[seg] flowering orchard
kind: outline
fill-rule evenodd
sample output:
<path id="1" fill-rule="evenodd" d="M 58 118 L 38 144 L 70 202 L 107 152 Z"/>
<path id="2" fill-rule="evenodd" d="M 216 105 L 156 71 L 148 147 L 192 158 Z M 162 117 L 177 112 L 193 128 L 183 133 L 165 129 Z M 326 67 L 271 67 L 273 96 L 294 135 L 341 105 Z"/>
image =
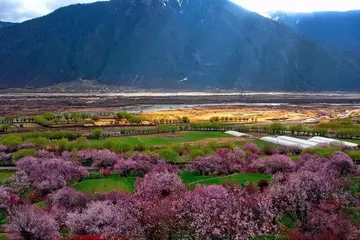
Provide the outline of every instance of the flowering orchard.
<path id="1" fill-rule="evenodd" d="M 36 157 L 24 157 L 16 162 L 17 172 L 0 187 L 0 209 L 7 217 L 4 228 L 10 239 L 41 240 L 74 239 L 133 239 L 137 240 L 192 239 L 226 239 L 245 240 L 256 236 L 283 235 L 295 240 L 339 239 L 350 240 L 360 239 L 360 227 L 349 212 L 359 212 L 359 195 L 354 191 L 353 180 L 359 178 L 359 168 L 345 152 L 336 152 L 327 158 L 311 153 L 304 153 L 296 163 L 287 156 L 288 150 L 267 151 L 261 150 L 254 144 L 247 144 L 243 148 L 221 149 L 209 156 L 201 156 L 183 165 L 172 164 L 154 154 L 148 155 L 136 153 L 129 157 L 106 150 L 82 150 L 76 153 L 66 152 L 58 154 L 38 149 Z M 73 189 L 74 184 L 79 181 L 96 180 L 89 175 L 82 163 L 90 164 L 102 173 L 102 177 L 136 178 L 133 193 L 118 192 L 87 194 Z M 202 186 L 200 180 L 194 190 L 190 190 L 181 177 L 183 172 L 191 172 L 200 177 L 220 179 L 237 173 L 271 174 L 272 181 L 262 179 L 256 184 L 248 184 L 227 183 L 219 185 Z M 4 151 L 1 157 L 5 158 L 8 153 Z M 293 224 L 283 223 L 286 218 Z"/>

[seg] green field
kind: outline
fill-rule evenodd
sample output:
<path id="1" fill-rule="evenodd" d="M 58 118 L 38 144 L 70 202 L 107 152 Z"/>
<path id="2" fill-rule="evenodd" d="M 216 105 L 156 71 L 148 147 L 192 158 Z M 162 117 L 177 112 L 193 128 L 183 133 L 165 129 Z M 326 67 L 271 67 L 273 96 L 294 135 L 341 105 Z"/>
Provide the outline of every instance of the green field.
<path id="1" fill-rule="evenodd" d="M 236 173 L 238 174 L 234 174 L 226 176 L 214 177 L 204 176 L 203 179 L 198 178 L 201 176 L 195 176 L 193 180 L 194 181 L 190 181 L 191 178 L 183 178 L 184 183 L 186 183 L 189 188 L 192 189 L 196 187 L 196 185 L 219 185 L 225 183 L 234 183 L 241 184 L 252 183 L 256 184 L 259 180 L 264 179 L 271 181 L 271 176 L 266 174 L 248 173 Z"/>
<path id="2" fill-rule="evenodd" d="M 222 132 L 186 132 L 182 133 L 177 133 L 162 135 L 164 136 L 158 135 L 139 136 L 129 137 L 124 137 L 110 138 L 102 140 L 92 140 L 92 142 L 97 143 L 101 143 L 106 140 L 111 139 L 116 141 L 120 143 L 127 143 L 134 146 L 141 145 L 151 146 L 164 145 L 170 145 L 176 143 L 181 143 L 192 142 L 209 139 L 214 138 L 225 138 L 230 136 Z"/>
<path id="3" fill-rule="evenodd" d="M 106 193 L 115 191 L 126 192 L 133 192 L 134 190 L 134 185 L 136 178 L 127 178 L 115 177 L 115 178 L 93 179 L 86 180 L 78 183 L 73 186 L 75 189 L 83 192 L 90 193 L 100 193 L 104 192 Z"/>
<path id="4" fill-rule="evenodd" d="M 341 141 L 346 141 L 356 143 L 356 144 L 360 144 L 360 140 L 352 139 L 338 139 Z"/>
<path id="5" fill-rule="evenodd" d="M 352 193 L 356 195 L 360 195 L 360 177 L 356 177 L 358 178 L 354 178 L 352 186 L 351 190 L 352 188 Z"/>
<path id="6" fill-rule="evenodd" d="M 196 185 L 211 185 L 220 184 L 228 182 L 240 183 L 243 184 L 248 182 L 257 183 L 261 179 L 266 179 L 271 181 L 271 176 L 266 174 L 247 173 L 231 174 L 233 175 L 215 177 L 213 176 L 201 176 L 194 173 L 186 172 L 182 172 L 180 175 L 184 183 L 191 189 L 195 188 Z M 78 190 L 88 193 L 96 193 L 117 191 L 124 192 L 134 192 L 134 185 L 136 178 L 132 177 L 109 177 L 111 178 L 95 179 L 91 179 L 76 183 L 73 187 Z"/>
<path id="7" fill-rule="evenodd" d="M 14 174 L 14 172 L 8 171 L 1 171 L 0 174 L 0 180 L 2 180 L 6 179 L 10 177 Z"/>

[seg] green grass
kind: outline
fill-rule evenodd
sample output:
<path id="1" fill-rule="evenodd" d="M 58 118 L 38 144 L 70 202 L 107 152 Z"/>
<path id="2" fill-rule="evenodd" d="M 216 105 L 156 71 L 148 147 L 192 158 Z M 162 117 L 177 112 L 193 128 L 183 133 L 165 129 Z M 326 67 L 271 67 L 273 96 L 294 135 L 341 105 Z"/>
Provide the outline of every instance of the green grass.
<path id="1" fill-rule="evenodd" d="M 346 141 L 356 143 L 356 144 L 360 144 L 360 140 L 352 139 L 338 139 L 341 141 Z"/>
<path id="2" fill-rule="evenodd" d="M 0 233 L 0 240 L 5 240 L 9 239 L 8 235 L 4 233 Z"/>
<path id="3" fill-rule="evenodd" d="M 222 132 L 187 132 L 183 133 L 179 133 L 169 134 L 163 136 L 159 135 L 143 136 L 129 137 L 125 137 L 109 138 L 122 143 L 127 143 L 133 146 L 143 145 L 152 146 L 170 145 L 176 143 L 180 143 L 193 142 L 213 138 L 225 138 L 230 136 Z M 106 140 L 92 140 L 92 142 L 97 143 L 101 143 Z"/>
<path id="4" fill-rule="evenodd" d="M 42 209 L 45 209 L 49 206 L 45 203 L 47 202 L 41 201 L 37 203 L 34 205 Z"/>
<path id="5" fill-rule="evenodd" d="M 284 225 L 290 229 L 294 229 L 296 228 L 296 224 L 297 218 L 296 213 L 292 212 L 289 212 L 283 216 L 280 220 L 280 223 Z"/>
<path id="6" fill-rule="evenodd" d="M 10 177 L 14 174 L 14 172 L 6 171 L 1 171 L 0 174 L 0 180 L 2 180 L 6 179 Z"/>
<path id="7" fill-rule="evenodd" d="M 348 209 L 347 214 L 353 218 L 355 223 L 360 224 L 360 210 L 356 209 Z"/>
<path id="8" fill-rule="evenodd" d="M 134 185 L 136 178 L 125 178 L 117 177 L 115 178 L 95 179 L 91 179 L 83 181 L 78 183 L 73 186 L 76 190 L 88 193 L 98 193 L 96 192 L 102 193 L 106 193 L 114 191 L 127 192 L 133 192 L 134 190 Z"/>
<path id="9" fill-rule="evenodd" d="M 182 172 L 180 175 L 184 183 L 191 189 L 195 188 L 196 185 L 205 185 L 222 184 L 227 182 L 244 184 L 249 182 L 256 183 L 261 179 L 266 179 L 271 181 L 271 176 L 266 174 L 247 173 L 231 174 L 233 175 L 213 177 L 215 176 L 200 176 L 195 173 L 187 172 Z M 80 182 L 73 185 L 73 187 L 77 190 L 88 193 L 97 193 L 117 191 L 124 192 L 134 192 L 135 177 L 120 177 L 116 177 L 99 179 L 91 179 Z"/>
<path id="10" fill-rule="evenodd" d="M 186 173 L 186 172 L 181 174 L 184 183 L 191 189 L 195 188 L 197 184 L 198 185 L 205 185 L 203 186 L 212 185 L 217 185 L 225 183 L 236 183 L 241 184 L 252 183 L 256 184 L 259 180 L 263 179 L 267 179 L 270 183 L 271 181 L 271 175 L 264 174 L 250 173 L 242 173 L 234 174 L 226 176 L 203 176 L 197 175 L 194 173 Z"/>
<path id="11" fill-rule="evenodd" d="M 353 183 L 351 189 L 352 193 L 356 195 L 360 195 L 360 177 L 356 177 L 358 178 L 354 178 Z"/>

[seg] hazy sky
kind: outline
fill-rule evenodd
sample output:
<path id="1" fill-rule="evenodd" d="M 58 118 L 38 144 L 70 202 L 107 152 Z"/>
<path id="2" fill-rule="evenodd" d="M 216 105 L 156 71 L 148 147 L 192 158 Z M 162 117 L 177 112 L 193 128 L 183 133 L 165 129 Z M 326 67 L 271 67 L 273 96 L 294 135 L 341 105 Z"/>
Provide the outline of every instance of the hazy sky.
<path id="1" fill-rule="evenodd" d="M 328 11 L 344 11 L 356 9 L 360 9 L 360 0 L 231 0 L 237 3 L 250 10 L 255 11 L 259 13 L 264 13 L 274 11 L 298 12 Z"/>
<path id="2" fill-rule="evenodd" d="M 19 22 L 33 18 L 45 15 L 51 12 L 60 7 L 65 6 L 72 4 L 79 3 L 86 3 L 100 1 L 98 0 L 0 0 L 0 21 L 4 21 Z"/>
<path id="3" fill-rule="evenodd" d="M 284 11 L 297 12 L 326 11 L 332 10 L 333 11 L 342 11 L 354 9 L 360 9 L 360 0 L 286 0 L 231 0 L 238 3 L 247 9 L 261 13 L 280 10 Z M 85 3 L 94 2 L 98 0 L 0 0 L 0 21 L 8 21 L 19 22 L 47 14 L 60 7 L 76 3 Z"/>

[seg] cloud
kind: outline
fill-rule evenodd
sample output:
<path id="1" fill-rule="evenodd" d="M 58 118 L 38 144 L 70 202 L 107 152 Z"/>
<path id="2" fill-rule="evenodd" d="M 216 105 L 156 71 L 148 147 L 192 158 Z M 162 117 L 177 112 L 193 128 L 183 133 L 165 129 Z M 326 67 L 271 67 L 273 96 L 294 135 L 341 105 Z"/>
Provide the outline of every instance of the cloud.
<path id="1" fill-rule="evenodd" d="M 88 3 L 98 1 L 96 0 L 0 0 L 0 21 L 20 22 L 37 17 L 45 15 L 55 10 L 60 7 L 78 3 Z"/>

